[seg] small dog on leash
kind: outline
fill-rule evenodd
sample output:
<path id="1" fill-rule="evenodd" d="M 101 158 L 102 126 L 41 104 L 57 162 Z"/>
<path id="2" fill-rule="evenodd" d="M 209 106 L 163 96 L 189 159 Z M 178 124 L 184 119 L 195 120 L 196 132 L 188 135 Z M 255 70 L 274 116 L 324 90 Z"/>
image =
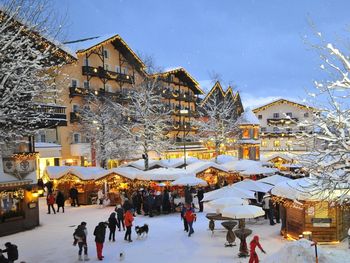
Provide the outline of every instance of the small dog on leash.
<path id="1" fill-rule="evenodd" d="M 147 224 L 144 224 L 144 225 L 140 227 L 141 226 L 137 226 L 136 225 L 135 230 L 138 236 L 138 238 L 141 238 L 145 236 L 146 235 L 147 237 L 149 230 L 149 228 Z"/>

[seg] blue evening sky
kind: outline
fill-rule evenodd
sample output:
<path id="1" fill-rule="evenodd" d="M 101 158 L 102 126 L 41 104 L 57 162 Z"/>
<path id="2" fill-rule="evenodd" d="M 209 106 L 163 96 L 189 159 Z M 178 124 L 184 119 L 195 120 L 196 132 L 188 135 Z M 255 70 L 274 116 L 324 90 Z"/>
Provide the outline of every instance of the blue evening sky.
<path id="1" fill-rule="evenodd" d="M 204 89 L 210 88 L 212 72 L 218 73 L 225 84 L 232 83 L 242 96 L 245 106 L 261 104 L 276 97 L 300 99 L 305 98 L 305 89 L 312 89 L 313 81 L 325 77 L 319 67 L 320 63 L 317 53 L 304 43 L 304 36 L 311 37 L 313 32 L 307 20 L 312 19 L 323 36 L 329 41 L 336 41 L 340 38 L 345 38 L 348 33 L 350 0 L 223 0 L 219 1 L 199 0 L 81 0 L 61 0 L 54 2 L 62 13 L 67 12 L 68 18 L 67 39 L 71 40 L 114 33 L 118 34 L 136 51 L 152 56 L 157 65 L 165 69 L 170 67 L 183 66 L 202 84 Z"/>

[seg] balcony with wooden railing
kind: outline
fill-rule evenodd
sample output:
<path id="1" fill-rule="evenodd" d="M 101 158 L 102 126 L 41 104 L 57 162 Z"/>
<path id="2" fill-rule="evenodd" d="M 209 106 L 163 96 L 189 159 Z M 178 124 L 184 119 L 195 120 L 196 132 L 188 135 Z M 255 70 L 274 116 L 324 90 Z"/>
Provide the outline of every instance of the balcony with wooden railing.
<path id="1" fill-rule="evenodd" d="M 66 108 L 67 107 L 63 106 L 48 104 L 38 104 L 34 106 L 34 109 L 37 115 L 36 117 L 40 118 L 40 125 L 39 123 L 40 128 L 50 128 L 60 126 L 66 126 L 67 124 Z"/>
<path id="2" fill-rule="evenodd" d="M 123 82 L 131 84 L 134 83 L 134 78 L 133 76 L 118 72 L 107 70 L 102 67 L 83 66 L 82 68 L 82 72 L 84 76 L 85 75 L 93 77 L 105 78 L 111 80 L 115 80 L 119 82 Z"/>
<path id="3" fill-rule="evenodd" d="M 270 125 L 285 125 L 294 124 L 298 122 L 298 118 L 294 118 L 290 117 L 291 118 L 285 117 L 283 118 L 268 118 L 267 120 L 267 124 Z"/>

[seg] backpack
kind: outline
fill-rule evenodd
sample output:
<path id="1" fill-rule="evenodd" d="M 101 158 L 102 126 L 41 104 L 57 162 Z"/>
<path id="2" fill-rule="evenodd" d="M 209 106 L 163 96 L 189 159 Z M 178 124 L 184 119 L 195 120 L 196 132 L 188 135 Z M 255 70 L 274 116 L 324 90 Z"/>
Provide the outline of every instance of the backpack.
<path id="1" fill-rule="evenodd" d="M 80 226 L 79 225 L 73 234 L 73 237 L 77 236 L 78 237 L 83 238 L 85 237 L 85 233 L 83 228 Z"/>

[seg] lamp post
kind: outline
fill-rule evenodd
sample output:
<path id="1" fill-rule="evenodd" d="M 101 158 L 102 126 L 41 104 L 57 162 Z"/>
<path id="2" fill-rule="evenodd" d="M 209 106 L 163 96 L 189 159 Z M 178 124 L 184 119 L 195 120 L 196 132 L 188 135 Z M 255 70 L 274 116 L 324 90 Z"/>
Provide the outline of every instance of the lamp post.
<path id="1" fill-rule="evenodd" d="M 185 123 L 185 118 L 183 118 L 183 128 L 184 126 L 183 135 L 184 151 L 184 166 L 186 170 L 186 165 L 187 167 L 186 163 L 187 159 L 186 161 L 186 145 L 185 136 L 186 130 L 185 130 L 187 127 Z M 185 114 L 183 115 L 188 114 L 188 110 L 186 109 L 181 109 L 180 112 L 181 116 L 183 114 Z"/>

